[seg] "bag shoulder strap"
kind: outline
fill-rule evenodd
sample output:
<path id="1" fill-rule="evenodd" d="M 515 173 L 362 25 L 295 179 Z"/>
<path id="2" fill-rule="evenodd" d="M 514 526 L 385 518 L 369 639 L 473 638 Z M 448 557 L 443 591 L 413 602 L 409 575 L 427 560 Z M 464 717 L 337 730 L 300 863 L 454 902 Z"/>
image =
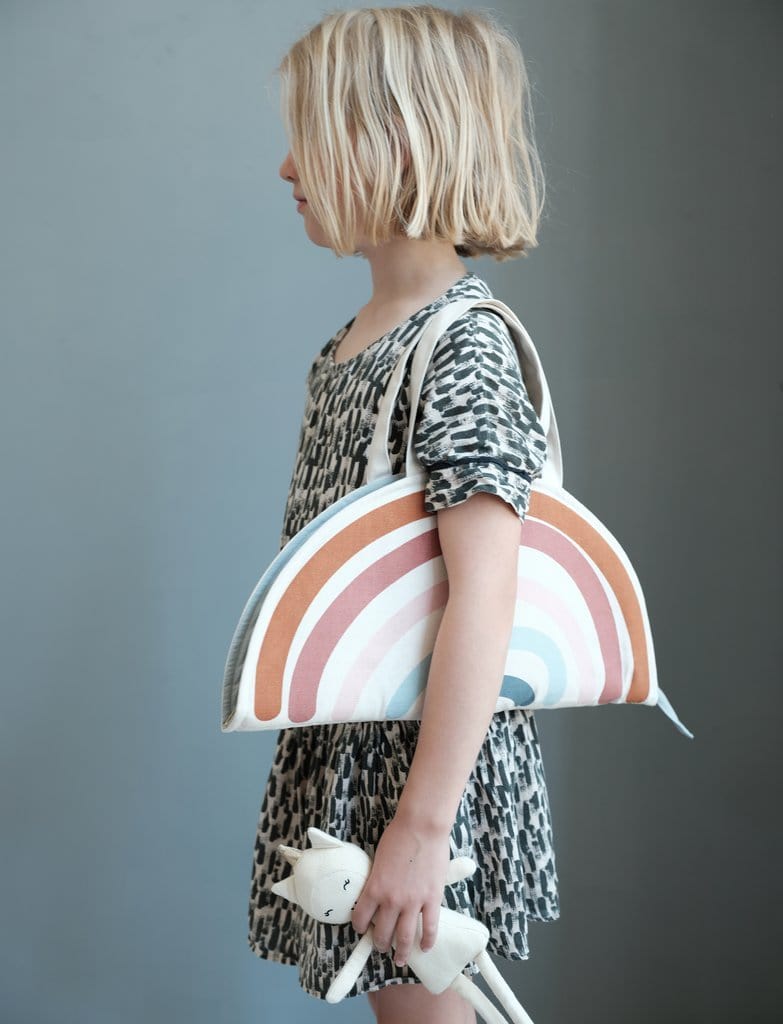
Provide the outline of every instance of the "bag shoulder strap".
<path id="1" fill-rule="evenodd" d="M 389 382 L 380 402 L 375 431 L 368 448 L 366 483 L 392 473 L 388 444 L 392 415 L 408 362 L 412 358 L 410 385 L 410 417 L 405 467 L 406 476 L 422 472 L 423 468 L 413 447 L 416 420 L 423 381 L 437 341 L 452 323 L 472 308 L 481 307 L 495 310 L 505 319 L 515 344 L 526 389 L 547 438 L 547 456 L 542 469 L 541 480 L 562 487 L 563 471 L 559 434 L 546 376 L 536 349 L 526 329 L 508 306 L 494 297 L 459 299 L 440 308 L 428 319 L 417 338 L 403 350 L 390 376 Z"/>

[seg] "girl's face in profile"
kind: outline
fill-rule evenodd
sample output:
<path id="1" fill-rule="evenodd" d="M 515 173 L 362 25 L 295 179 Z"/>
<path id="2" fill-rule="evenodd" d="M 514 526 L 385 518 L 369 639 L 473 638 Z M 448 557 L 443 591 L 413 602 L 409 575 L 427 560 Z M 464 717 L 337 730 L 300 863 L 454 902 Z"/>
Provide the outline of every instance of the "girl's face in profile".
<path id="1" fill-rule="evenodd" d="M 329 243 L 319 223 L 314 216 L 298 178 L 297 170 L 290 149 L 279 169 L 279 175 L 284 181 L 292 183 L 292 202 L 302 198 L 306 201 L 297 204 L 298 213 L 304 217 L 305 229 L 309 238 L 313 243 L 322 247 L 329 247 Z M 364 242 L 360 242 L 357 252 L 362 248 Z"/>
<path id="2" fill-rule="evenodd" d="M 305 227 L 309 238 L 317 245 L 323 246 L 327 245 L 319 224 L 312 215 L 298 179 L 297 171 L 292 156 L 289 150 L 279 170 L 279 174 L 282 179 L 293 183 L 292 197 L 294 202 L 301 198 L 305 201 L 297 205 L 298 212 L 304 217 Z"/>

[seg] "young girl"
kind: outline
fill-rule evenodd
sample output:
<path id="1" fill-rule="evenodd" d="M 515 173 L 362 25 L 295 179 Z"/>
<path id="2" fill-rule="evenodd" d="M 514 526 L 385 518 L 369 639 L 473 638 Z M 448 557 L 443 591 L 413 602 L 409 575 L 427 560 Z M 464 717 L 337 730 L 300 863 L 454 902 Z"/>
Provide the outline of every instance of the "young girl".
<path id="1" fill-rule="evenodd" d="M 552 921 L 559 917 L 558 884 L 543 763 L 534 714 L 523 709 L 494 714 L 513 622 L 520 526 L 546 455 L 546 439 L 525 388 L 513 340 L 503 319 L 489 310 L 471 309 L 439 337 L 423 382 L 412 443 L 428 474 L 424 508 L 435 514 L 450 588 L 431 661 L 422 721 L 365 722 L 281 730 L 258 821 L 249 912 L 249 944 L 256 955 L 298 966 L 300 985 L 321 999 L 361 934 L 373 922 L 376 946 L 352 994 L 366 992 L 379 1022 L 475 1022 L 474 1011 L 452 991 L 433 997 L 405 964 L 420 913 L 425 950 L 435 939 L 440 902 L 481 919 L 491 931 L 489 950 L 509 959 L 528 959 L 527 920 Z M 486 254 L 503 261 L 534 247 L 543 194 L 542 168 L 533 142 L 528 80 L 518 43 L 486 14 L 421 5 L 331 12 L 291 48 L 282 62 L 283 108 L 290 147 L 281 168 L 310 240 L 342 256 L 360 253 L 370 263 L 371 299 L 321 347 L 308 372 L 306 401 L 280 547 L 330 504 L 365 482 L 366 456 L 379 402 L 396 361 L 434 311 L 459 297 L 492 297 L 487 282 L 466 268 L 461 258 Z M 269 888 L 288 872 L 277 845 L 305 846 L 311 824 L 361 846 L 375 859 L 350 927 L 318 923 Z M 392 472 L 403 473 L 410 407 L 409 365 L 392 425 Z M 458 854 L 473 857 L 479 867 L 470 879 L 444 890 L 447 861 Z"/>

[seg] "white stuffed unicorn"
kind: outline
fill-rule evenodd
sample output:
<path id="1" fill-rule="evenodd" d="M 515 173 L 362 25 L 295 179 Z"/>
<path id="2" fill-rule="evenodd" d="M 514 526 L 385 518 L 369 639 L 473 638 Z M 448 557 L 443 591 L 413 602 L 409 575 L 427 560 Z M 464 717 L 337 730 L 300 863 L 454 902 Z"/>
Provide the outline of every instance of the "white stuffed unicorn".
<path id="1" fill-rule="evenodd" d="M 419 945 L 422 932 L 421 915 L 408 962 L 420 981 L 435 995 L 452 988 L 472 1005 L 487 1024 L 507 1024 L 501 1013 L 463 971 L 470 961 L 475 963 L 514 1024 L 533 1024 L 490 958 L 486 948 L 489 937 L 488 929 L 472 917 L 441 906 L 435 944 L 430 950 L 423 951 Z M 371 870 L 372 859 L 358 846 L 344 842 L 314 827 L 306 830 L 312 847 L 306 851 L 280 844 L 278 849 L 292 866 L 293 872 L 271 886 L 273 892 L 296 904 L 318 921 L 334 924 L 347 924 Z M 326 1000 L 333 1004 L 343 999 L 354 985 L 373 948 L 373 930 L 371 924 L 328 989 Z M 476 863 L 468 857 L 458 857 L 450 861 L 446 880 L 449 885 L 462 880 L 475 872 Z"/>

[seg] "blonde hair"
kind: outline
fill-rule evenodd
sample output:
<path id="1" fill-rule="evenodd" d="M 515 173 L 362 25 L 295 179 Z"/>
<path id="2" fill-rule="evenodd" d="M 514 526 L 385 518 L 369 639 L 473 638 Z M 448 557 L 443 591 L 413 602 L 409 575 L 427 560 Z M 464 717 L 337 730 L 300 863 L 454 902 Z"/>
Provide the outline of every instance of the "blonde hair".
<path id="1" fill-rule="evenodd" d="M 412 239 L 451 239 L 459 256 L 492 255 L 498 262 L 524 254 L 538 244 L 536 235 L 544 201 L 544 174 L 533 136 L 534 120 L 524 59 L 516 39 L 486 11 L 468 10 L 457 13 L 428 4 L 330 11 L 288 50 L 276 71 L 282 76 L 281 109 L 292 155 L 308 205 L 338 257 L 355 253 L 358 230 L 375 246 L 402 232 Z"/>

